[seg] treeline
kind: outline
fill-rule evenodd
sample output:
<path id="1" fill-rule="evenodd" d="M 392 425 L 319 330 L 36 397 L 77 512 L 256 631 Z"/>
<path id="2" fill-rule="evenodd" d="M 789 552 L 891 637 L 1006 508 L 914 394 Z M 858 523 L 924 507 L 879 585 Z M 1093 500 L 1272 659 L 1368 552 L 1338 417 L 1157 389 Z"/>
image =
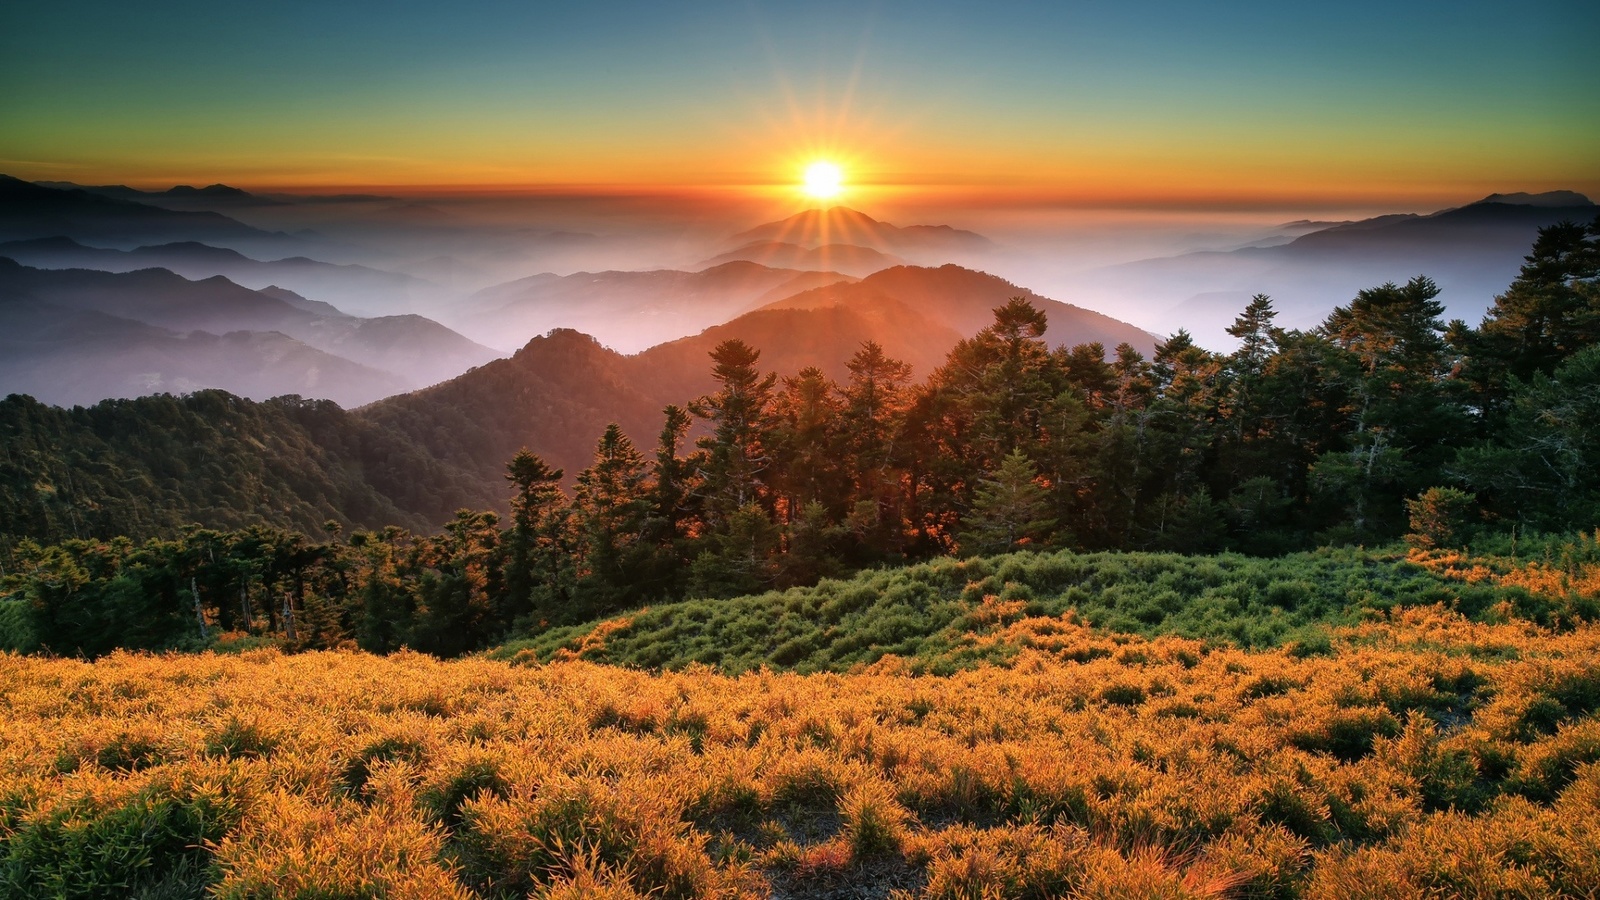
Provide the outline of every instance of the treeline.
<path id="1" fill-rule="evenodd" d="M 716 390 L 683 407 L 668 406 L 656 446 L 642 451 L 617 427 L 608 428 L 569 496 L 560 471 L 527 451 L 509 461 L 510 515 L 462 511 L 440 534 L 424 537 L 390 527 L 324 543 L 276 530 L 194 531 L 176 540 L 19 544 L 6 575 L 15 632 L 38 646 L 92 652 L 130 639 L 89 633 L 119 619 L 108 608 L 143 604 L 137 622 L 168 621 L 169 636 L 213 629 L 272 632 L 293 645 L 352 642 L 377 651 L 406 645 L 447 655 L 627 607 L 690 596 L 725 597 L 802 584 L 859 569 L 951 554 L 991 554 L 1024 547 L 1280 553 L 1313 545 L 1388 542 L 1408 532 L 1422 545 L 1460 543 L 1481 528 L 1556 530 L 1592 527 L 1600 512 L 1600 231 L 1600 222 L 1543 229 L 1519 276 L 1476 328 L 1442 321 L 1437 287 L 1425 277 L 1365 290 L 1311 331 L 1279 329 L 1269 297 L 1256 296 L 1229 330 L 1241 343 L 1230 355 L 1206 351 L 1180 330 L 1145 359 L 1129 346 L 1048 349 L 1044 314 L 1021 298 L 996 309 L 993 324 L 954 350 L 922 384 L 874 343 L 860 347 L 840 384 L 813 368 L 782 379 L 761 370 L 759 350 L 733 339 L 711 352 Z"/>

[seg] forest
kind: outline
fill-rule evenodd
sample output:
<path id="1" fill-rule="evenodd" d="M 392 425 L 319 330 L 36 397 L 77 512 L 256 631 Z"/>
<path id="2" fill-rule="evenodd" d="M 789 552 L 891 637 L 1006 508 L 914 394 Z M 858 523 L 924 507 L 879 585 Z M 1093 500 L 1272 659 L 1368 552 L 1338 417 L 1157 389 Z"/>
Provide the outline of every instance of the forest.
<path id="1" fill-rule="evenodd" d="M 1482 536 L 1571 532 L 1594 525 L 1600 502 L 1600 223 L 1542 228 L 1521 272 L 1477 326 L 1441 321 L 1437 287 L 1425 277 L 1364 290 L 1309 332 L 1276 328 L 1271 298 L 1257 295 L 1229 329 L 1240 345 L 1231 355 L 1202 350 L 1180 329 L 1146 359 L 1127 346 L 1047 349 L 1045 315 L 1022 298 L 995 309 L 993 324 L 958 345 L 921 384 L 871 342 L 859 348 L 841 385 L 812 367 L 785 378 L 761 370 L 759 350 L 735 339 L 717 345 L 710 360 L 716 391 L 665 410 L 657 444 L 641 449 L 615 424 L 598 437 L 592 464 L 573 478 L 526 450 L 504 466 L 509 514 L 461 508 L 437 534 L 424 530 L 451 496 L 481 496 L 484 490 L 410 442 L 328 404 L 289 398 L 258 404 L 214 392 L 55 411 L 15 396 L 6 400 L 10 514 L 0 587 L 0 647 L 95 655 L 115 649 L 199 646 L 218 634 L 260 635 L 296 648 L 352 646 L 384 653 L 404 646 L 448 657 L 657 602 L 750 595 L 943 556 L 985 556 L 1022 549 L 1129 550 L 1274 556 L 1321 546 L 1381 545 L 1405 537 L 1420 549 L 1462 547 Z M 16 484 L 50 474 L 120 483 L 121 504 L 107 500 L 62 541 L 62 518 Z M 95 432 L 142 435 L 142 446 L 96 462 L 53 459 L 64 435 Z M 283 482 L 335 473 L 289 492 L 382 527 L 350 528 L 334 517 L 309 530 L 316 504 L 277 504 Z M 150 485 L 161 465 L 182 491 L 165 510 L 141 505 L 138 470 Z M 230 509 L 223 529 L 178 524 L 201 503 Z M 321 454 L 335 463 L 298 469 L 290 459 Z"/>

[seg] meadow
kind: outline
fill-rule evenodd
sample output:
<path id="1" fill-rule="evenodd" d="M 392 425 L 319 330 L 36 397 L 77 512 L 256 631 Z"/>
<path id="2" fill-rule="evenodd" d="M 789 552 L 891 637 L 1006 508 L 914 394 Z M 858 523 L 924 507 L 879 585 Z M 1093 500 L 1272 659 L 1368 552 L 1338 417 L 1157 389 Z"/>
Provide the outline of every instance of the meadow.
<path id="1" fill-rule="evenodd" d="M 1342 624 L 1326 617 L 1312 641 L 1294 625 L 1255 642 L 1093 628 L 1080 611 L 1021 596 L 1024 572 L 1055 557 L 1020 555 L 967 567 L 976 597 L 934 653 L 885 656 L 807 675 L 769 664 L 719 669 L 684 658 L 655 671 L 589 662 L 581 646 L 443 661 L 425 655 L 264 649 L 184 655 L 114 653 L 95 661 L 0 655 L 0 898 L 847 897 L 915 898 L 1182 897 L 1250 898 L 1597 897 L 1600 889 L 1600 627 L 1570 613 L 1575 598 L 1594 597 L 1595 563 L 1428 552 L 1394 564 L 1433 589 L 1454 584 L 1456 608 L 1420 590 L 1411 604 L 1370 605 Z M 602 648 L 617 623 L 568 638 Z M 1229 567 L 1224 558 L 1195 558 L 1194 566 Z"/>

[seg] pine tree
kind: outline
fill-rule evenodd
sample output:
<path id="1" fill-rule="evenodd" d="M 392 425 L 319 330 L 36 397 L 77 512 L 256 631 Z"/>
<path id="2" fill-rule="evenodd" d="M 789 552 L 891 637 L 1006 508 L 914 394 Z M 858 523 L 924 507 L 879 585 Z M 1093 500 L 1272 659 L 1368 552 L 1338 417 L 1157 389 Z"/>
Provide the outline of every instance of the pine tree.
<path id="1" fill-rule="evenodd" d="M 857 538 L 857 561 L 864 564 L 875 559 L 891 558 L 904 552 L 904 501 L 896 454 L 904 449 L 902 435 L 909 406 L 907 384 L 910 380 L 911 366 L 887 356 L 879 344 L 870 341 L 864 343 L 846 364 L 851 377 L 842 389 L 843 459 L 853 502 L 847 518 Z"/>
<path id="2" fill-rule="evenodd" d="M 968 556 L 1002 553 L 1046 542 L 1056 524 L 1049 512 L 1049 500 L 1046 490 L 1038 484 L 1034 466 L 1020 450 L 1014 450 L 1005 457 L 997 471 L 980 482 L 970 511 L 964 520 L 959 538 L 961 551 Z"/>
<path id="3" fill-rule="evenodd" d="M 785 520 L 793 520 L 805 505 L 815 502 L 842 516 L 851 490 L 847 478 L 844 429 L 837 386 L 817 367 L 806 367 L 793 377 L 783 379 L 783 389 L 774 397 L 772 430 L 770 440 L 773 463 L 768 481 L 780 498 Z"/>
<path id="4" fill-rule="evenodd" d="M 1326 358 L 1323 378 L 1341 378 L 1349 384 L 1343 449 L 1324 452 L 1312 468 L 1312 484 L 1325 500 L 1324 516 L 1343 520 L 1350 531 L 1328 532 L 1341 540 L 1396 537 L 1404 526 L 1403 498 L 1427 485 L 1415 484 L 1449 457 L 1465 433 L 1465 411 L 1444 379 L 1452 363 L 1440 320 L 1439 287 L 1421 275 L 1401 287 L 1392 283 L 1360 291 L 1351 305 L 1333 310 L 1321 330 L 1347 359 Z"/>
<path id="5" fill-rule="evenodd" d="M 506 478 L 513 483 L 511 527 L 506 537 L 505 588 L 498 612 L 501 620 L 508 623 L 531 616 L 540 621 L 556 621 L 564 615 L 560 609 L 569 592 L 571 559 L 568 534 L 568 504 L 560 485 L 564 471 L 550 468 L 543 459 L 524 448 L 508 463 Z"/>
<path id="6" fill-rule="evenodd" d="M 647 598 L 641 588 L 647 587 L 649 562 L 653 548 L 647 543 L 645 534 L 651 509 L 645 460 L 617 424 L 610 424 L 597 444 L 594 462 L 577 477 L 573 509 L 574 528 L 580 562 L 575 592 L 575 613 L 586 618 Z"/>
<path id="7" fill-rule="evenodd" d="M 1541 229 L 1518 275 L 1505 293 L 1498 296 L 1475 332 L 1458 321 L 1451 324 L 1450 341 L 1464 357 L 1462 377 L 1473 385 L 1488 424 L 1498 425 L 1514 377 L 1525 382 L 1536 373 L 1550 374 L 1565 358 L 1600 341 L 1600 217 L 1588 226 L 1566 222 Z"/>
<path id="8" fill-rule="evenodd" d="M 713 432 L 696 443 L 705 453 L 700 465 L 698 490 L 705 503 L 704 514 L 711 529 L 723 527 L 734 512 L 752 504 L 766 506 L 770 500 L 763 477 L 772 462 L 768 446 L 771 422 L 770 409 L 776 374 L 762 375 L 758 367 L 760 352 L 737 338 L 720 343 L 710 354 L 713 364 L 712 375 L 721 388 L 690 405 L 690 412 L 711 424 Z"/>

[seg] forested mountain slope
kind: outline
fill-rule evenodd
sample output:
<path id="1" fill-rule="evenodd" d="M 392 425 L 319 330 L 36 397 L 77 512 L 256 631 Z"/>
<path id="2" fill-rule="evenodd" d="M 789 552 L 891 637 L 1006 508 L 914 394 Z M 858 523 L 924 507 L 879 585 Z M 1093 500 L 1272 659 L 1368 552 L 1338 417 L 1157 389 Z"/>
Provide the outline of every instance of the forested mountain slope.
<path id="1" fill-rule="evenodd" d="M 215 390 L 178 397 L 160 395 L 61 410 L 15 394 L 0 401 L 0 537 L 8 548 L 24 536 L 49 542 L 75 537 L 107 539 L 121 534 L 136 540 L 177 534 L 191 522 L 214 528 L 280 527 L 320 536 L 329 520 L 346 528 L 394 525 L 428 531 L 463 506 L 482 507 L 497 502 L 474 480 L 399 437 L 328 402 L 286 397 L 258 403 Z"/>

